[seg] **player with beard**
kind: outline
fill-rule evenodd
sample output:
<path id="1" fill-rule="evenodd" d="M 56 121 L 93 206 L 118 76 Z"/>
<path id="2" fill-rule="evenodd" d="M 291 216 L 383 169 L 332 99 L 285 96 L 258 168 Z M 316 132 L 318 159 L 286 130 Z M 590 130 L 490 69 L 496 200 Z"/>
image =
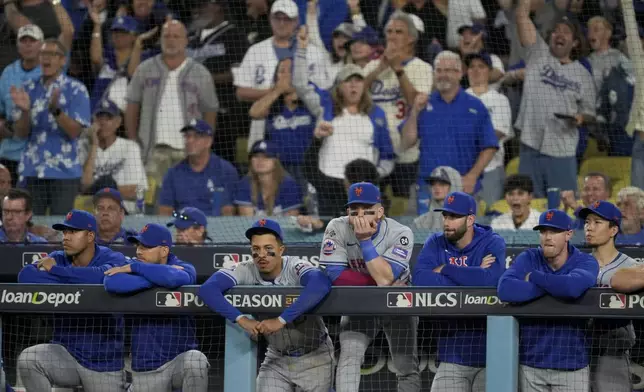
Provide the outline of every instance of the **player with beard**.
<path id="1" fill-rule="evenodd" d="M 27 391 L 51 391 L 53 386 L 71 388 L 82 386 L 84 391 L 93 392 L 111 392 L 124 391 L 124 349 L 123 317 L 114 315 L 83 315 L 55 314 L 51 343 L 35 345 L 24 350 L 19 356 L 17 367 Z M 18 275 L 18 283 L 59 284 L 103 284 L 105 272 L 111 268 L 124 265 L 126 260 L 124 255 L 113 251 L 106 247 L 96 245 L 96 220 L 89 212 L 73 210 L 66 215 L 64 222 L 53 225 L 53 229 L 63 232 L 63 251 L 56 251 L 32 264 L 25 266 Z"/>
<path id="2" fill-rule="evenodd" d="M 417 286 L 488 286 L 495 287 L 505 268 L 506 244 L 502 237 L 492 231 L 490 227 L 476 223 L 476 203 L 473 197 L 463 192 L 452 192 L 444 200 L 443 207 L 435 210 L 443 213 L 443 233 L 435 233 L 427 239 L 412 273 L 412 285 Z M 485 366 L 486 352 L 485 321 L 469 321 L 453 320 L 438 341 L 438 357 L 441 362 L 431 386 L 431 392 L 476 392 L 485 390 Z"/>
<path id="3" fill-rule="evenodd" d="M 409 262 L 413 249 L 414 239 L 412 230 L 390 218 L 385 218 L 379 189 L 371 183 L 359 182 L 351 185 L 348 191 L 347 216 L 336 218 L 330 221 L 326 229 L 321 246 L 320 261 L 335 286 L 381 286 L 406 285 L 409 277 Z M 337 367 L 336 392 L 358 392 L 360 383 L 360 367 L 369 344 L 381 330 L 385 333 L 394 366 L 397 370 L 398 392 L 416 392 L 420 390 L 421 384 L 419 373 L 417 351 L 417 336 L 418 318 L 409 316 L 391 317 L 345 317 L 341 321 L 339 338 L 341 349 Z"/>
<path id="4" fill-rule="evenodd" d="M 541 214 L 538 225 L 533 228 L 539 231 L 541 247 L 534 249 L 528 249 L 521 253 L 500 279 L 498 287 L 498 297 L 502 302 L 525 303 L 545 295 L 566 300 L 578 299 L 590 288 L 595 286 L 599 270 L 598 264 L 593 256 L 581 252 L 569 243 L 573 236 L 572 219 L 563 211 L 552 209 Z M 548 319 L 536 318 L 520 318 L 519 363 L 519 378 L 520 390 L 524 392 L 572 391 L 585 392 L 589 391 L 589 343 L 586 336 L 587 320 L 581 319 Z"/>
<path id="5" fill-rule="evenodd" d="M 615 239 L 621 231 L 620 227 L 622 218 L 620 210 L 614 204 L 604 201 L 597 201 L 590 206 L 579 211 L 579 218 L 585 220 L 585 236 L 586 244 L 592 247 L 592 254 L 599 263 L 599 274 L 597 278 L 597 285 L 601 287 L 610 287 L 619 292 L 627 292 L 634 291 L 633 283 L 641 282 L 637 288 L 642 288 L 642 268 L 637 266 L 637 262 L 630 257 L 618 251 L 615 246 Z M 593 368 L 593 392 L 630 392 L 632 388 L 629 351 L 635 343 L 635 334 L 631 320 L 617 320 L 595 319 L 593 325 L 593 335 L 594 343 L 592 347 L 600 350 Z"/>

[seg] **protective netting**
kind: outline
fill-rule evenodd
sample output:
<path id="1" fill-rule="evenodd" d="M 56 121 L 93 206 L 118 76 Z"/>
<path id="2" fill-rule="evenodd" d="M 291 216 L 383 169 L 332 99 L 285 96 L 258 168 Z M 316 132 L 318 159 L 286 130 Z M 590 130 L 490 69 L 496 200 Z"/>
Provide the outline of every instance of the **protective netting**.
<path id="1" fill-rule="evenodd" d="M 144 214 L 147 220 L 163 220 L 186 207 L 197 207 L 210 217 L 225 215 L 299 215 L 296 225 L 304 231 L 318 230 L 325 223 L 316 216 L 335 216 L 344 211 L 345 182 L 370 181 L 380 185 L 388 215 L 422 215 L 449 190 L 465 189 L 480 199 L 479 215 L 502 213 L 531 204 L 510 198 L 513 189 L 532 193 L 534 210 L 557 205 L 570 210 L 598 199 L 618 200 L 617 192 L 630 184 L 641 188 L 644 177 L 639 171 L 642 146 L 639 113 L 641 102 L 634 85 L 643 72 L 638 23 L 643 20 L 641 7 L 628 2 L 507 0 L 493 1 L 342 1 L 238 0 L 220 1 L 90 0 L 69 1 L 18 0 L 5 2 L 0 46 L 2 139 L 0 147 L 0 188 L 4 195 L 11 186 L 27 189 L 34 200 L 2 206 L 19 226 L 29 215 L 63 215 L 75 206 L 104 216 L 104 231 L 123 222 L 120 204 L 131 216 Z M 504 187 L 504 179 L 518 173 L 526 175 L 519 188 Z M 111 198 L 91 198 L 103 188 L 119 189 Z"/>

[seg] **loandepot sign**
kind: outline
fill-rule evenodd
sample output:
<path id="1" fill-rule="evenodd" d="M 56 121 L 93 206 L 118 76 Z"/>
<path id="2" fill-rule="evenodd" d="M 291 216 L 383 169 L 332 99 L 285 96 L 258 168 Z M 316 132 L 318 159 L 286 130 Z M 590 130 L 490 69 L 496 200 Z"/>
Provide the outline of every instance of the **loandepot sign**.
<path id="1" fill-rule="evenodd" d="M 13 304 L 32 304 L 37 305 L 48 304 L 56 307 L 62 304 L 73 305 L 71 304 L 78 305 L 80 302 L 81 291 L 73 293 L 56 293 L 34 292 L 16 292 L 3 290 L 0 299 L 0 303 Z"/>

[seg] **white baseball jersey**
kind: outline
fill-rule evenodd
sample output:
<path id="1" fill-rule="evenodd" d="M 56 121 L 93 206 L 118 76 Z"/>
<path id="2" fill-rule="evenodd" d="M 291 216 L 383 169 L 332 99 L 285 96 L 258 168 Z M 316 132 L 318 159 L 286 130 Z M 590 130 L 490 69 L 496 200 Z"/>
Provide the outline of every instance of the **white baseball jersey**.
<path id="1" fill-rule="evenodd" d="M 353 229 L 349 224 L 349 216 L 344 216 L 331 220 L 326 229 L 321 247 L 319 264 L 327 266 L 343 266 L 369 275 L 363 256 L 359 241 L 356 237 Z M 403 273 L 399 279 L 408 277 L 409 271 L 409 264 L 412 254 L 414 239 L 413 233 L 409 227 L 405 226 L 390 218 L 384 218 L 381 222 L 379 230 L 373 242 L 379 255 L 389 262 L 404 267 Z"/>
<path id="2" fill-rule="evenodd" d="M 270 347 L 280 352 L 294 352 L 300 350 L 310 350 L 318 347 L 327 340 L 327 331 L 321 317 L 308 316 L 300 318 L 289 324 L 277 333 L 265 336 Z M 219 271 L 225 274 L 234 281 L 236 285 L 289 286 L 301 286 L 300 280 L 303 276 L 316 268 L 310 262 L 291 256 L 283 256 L 282 261 L 282 273 L 273 281 L 264 280 L 253 261 L 240 262 L 232 270 L 220 269 Z"/>
<path id="3" fill-rule="evenodd" d="M 499 141 L 499 148 L 492 159 L 483 171 L 488 172 L 504 165 L 504 143 L 514 137 L 514 131 L 512 125 L 512 115 L 508 97 L 491 88 L 486 92 L 480 96 L 475 94 L 471 87 L 466 92 L 480 99 L 488 110 L 495 131 L 502 133 L 504 136 Z"/>
<path id="4" fill-rule="evenodd" d="M 387 117 L 389 130 L 394 150 L 398 157 L 397 162 L 402 163 L 412 163 L 418 161 L 419 155 L 419 151 L 418 144 L 403 152 L 400 148 L 400 144 L 401 136 L 398 127 L 406 117 L 410 103 L 408 103 L 403 95 L 398 78 L 392 69 L 390 68 L 378 75 L 377 79 L 372 82 L 370 90 L 373 101 L 385 111 Z M 433 71 L 431 65 L 418 58 L 413 58 L 404 65 L 404 69 L 407 77 L 418 92 L 428 95 L 432 88 L 433 80 Z M 366 76 L 377 68 L 381 60 L 373 60 L 366 65 L 363 71 Z"/>

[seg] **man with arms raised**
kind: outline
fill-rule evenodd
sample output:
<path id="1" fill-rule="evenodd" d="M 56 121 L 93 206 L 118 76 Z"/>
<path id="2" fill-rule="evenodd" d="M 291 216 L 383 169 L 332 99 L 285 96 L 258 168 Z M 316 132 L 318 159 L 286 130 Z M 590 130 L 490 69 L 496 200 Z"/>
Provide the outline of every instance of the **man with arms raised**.
<path id="1" fill-rule="evenodd" d="M 84 315 L 74 316 L 64 314 L 59 316 L 54 315 L 53 335 L 51 343 L 35 345 L 24 350 L 19 356 L 17 367 L 27 391 L 51 391 L 53 386 L 72 388 L 82 386 L 85 392 L 124 392 L 123 353 L 124 338 L 122 317 L 109 315 Z M 113 267 L 124 265 L 126 260 L 124 255 L 113 251 L 108 248 L 96 245 L 96 219 L 86 211 L 72 210 L 66 216 L 64 222 L 53 225 L 53 229 L 63 232 L 63 251 L 56 251 L 32 264 L 25 266 L 18 275 L 18 283 L 77 284 L 102 284 L 104 280 L 104 272 Z"/>
<path id="2" fill-rule="evenodd" d="M 133 318 L 132 345 L 132 367 L 133 373 L 132 390 L 138 392 L 153 392 L 179 389 L 194 392 L 206 392 L 208 388 L 208 362 L 204 354 L 197 350 L 194 320 L 191 316 L 161 317 L 146 316 Z M 196 271 L 192 265 L 179 259 L 171 252 L 172 236 L 167 228 L 158 224 L 146 224 L 139 234 L 128 238 L 129 242 L 136 244 L 136 259 L 131 263 L 105 271 L 104 287 L 108 292 L 121 294 L 132 293 L 153 287 L 162 287 L 168 289 L 175 289 L 181 286 L 196 283 Z"/>
<path id="3" fill-rule="evenodd" d="M 253 260 L 237 264 L 233 269 L 221 269 L 208 279 L 199 292 L 199 296 L 210 309 L 243 328 L 253 337 L 263 333 L 269 344 L 266 358 L 260 367 L 257 379 L 257 388 L 259 392 L 278 391 L 328 392 L 332 385 L 334 367 L 333 346 L 321 317 L 301 317 L 308 311 L 314 308 L 324 299 L 331 289 L 331 283 L 326 275 L 308 262 L 291 256 L 283 256 L 285 251 L 282 230 L 277 222 L 267 219 L 261 219 L 246 231 L 246 236 L 251 242 L 251 249 Z M 304 286 L 298 299 L 284 310 L 279 317 L 258 321 L 236 309 L 224 297 L 224 292 L 238 285 L 287 286 Z"/>
<path id="4" fill-rule="evenodd" d="M 552 209 L 541 214 L 538 225 L 533 228 L 540 233 L 540 248 L 528 249 L 521 253 L 501 277 L 498 287 L 498 297 L 502 302 L 523 303 L 547 295 L 566 300 L 578 299 L 590 288 L 595 286 L 599 270 L 598 264 L 594 257 L 581 252 L 569 243 L 573 235 L 571 218 L 563 211 Z M 522 392 L 569 391 L 588 392 L 590 383 L 589 376 L 589 347 L 586 335 L 588 321 L 583 319 L 559 319 L 523 318 L 519 321 L 520 329 L 519 352 L 519 387 Z"/>
<path id="5" fill-rule="evenodd" d="M 326 267 L 326 271 L 335 286 L 389 286 L 407 283 L 409 276 L 409 261 L 413 250 L 414 238 L 411 229 L 385 216 L 379 189 L 371 183 L 362 182 L 351 184 L 348 193 L 347 216 L 334 219 L 328 224 L 321 247 L 320 264 Z M 398 371 L 398 392 L 418 392 L 421 386 L 417 353 L 417 337 L 418 317 L 342 317 L 340 337 L 341 352 L 338 364 L 336 382 L 336 392 L 358 392 L 360 380 L 360 367 L 365 353 L 370 343 L 382 329 L 385 333 L 395 367 Z"/>
<path id="6" fill-rule="evenodd" d="M 496 286 L 504 270 L 506 248 L 505 241 L 488 226 L 484 226 L 476 223 L 476 202 L 473 197 L 463 192 L 453 192 L 445 198 L 442 208 L 435 209 L 443 214 L 443 233 L 436 233 L 428 238 L 419 256 L 412 275 L 412 285 L 417 286 Z M 448 331 L 438 340 L 438 357 L 441 362 L 431 386 L 431 392 L 483 392 L 485 388 L 485 359 L 486 350 L 485 321 L 454 320 L 449 323 Z"/>

